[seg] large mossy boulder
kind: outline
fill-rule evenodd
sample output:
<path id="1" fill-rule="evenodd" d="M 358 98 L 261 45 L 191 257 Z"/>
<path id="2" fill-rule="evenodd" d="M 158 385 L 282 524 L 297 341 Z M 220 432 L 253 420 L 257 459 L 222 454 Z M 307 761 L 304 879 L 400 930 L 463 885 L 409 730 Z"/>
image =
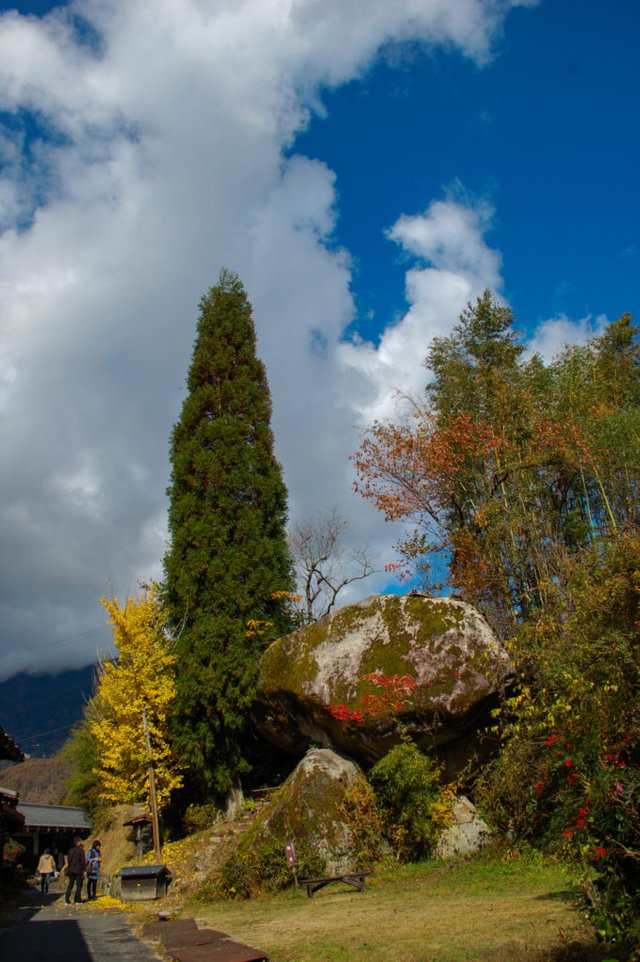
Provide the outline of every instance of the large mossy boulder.
<path id="1" fill-rule="evenodd" d="M 500 689 L 507 683 L 512 670 L 509 658 L 484 618 L 469 604 L 452 598 L 433 598 L 413 593 L 405 596 L 390 595 L 374 596 L 325 616 L 314 623 L 276 641 L 264 653 L 261 664 L 261 690 L 254 714 L 256 725 L 264 737 L 293 754 L 302 754 L 311 743 L 334 748 L 368 765 L 385 754 L 397 740 L 397 721 L 401 721 L 424 750 L 436 749 L 451 777 L 458 773 L 474 754 L 483 752 L 479 730 L 485 726 Z M 408 674 L 418 682 L 412 697 L 399 714 L 389 711 L 355 722 L 337 721 L 328 706 L 343 705 L 352 710 L 358 709 L 372 684 L 363 677 L 376 671 L 388 677 Z"/>
<path id="2" fill-rule="evenodd" d="M 222 868 L 221 895 L 255 896 L 264 888 L 273 890 L 291 884 L 295 874 L 286 861 L 285 844 L 293 842 L 299 861 L 297 870 L 301 876 L 332 875 L 350 871 L 354 868 L 352 834 L 341 810 L 346 792 L 361 773 L 357 765 L 327 749 L 312 749 L 304 757 L 276 793 L 270 803 L 242 837 L 236 849 Z"/>

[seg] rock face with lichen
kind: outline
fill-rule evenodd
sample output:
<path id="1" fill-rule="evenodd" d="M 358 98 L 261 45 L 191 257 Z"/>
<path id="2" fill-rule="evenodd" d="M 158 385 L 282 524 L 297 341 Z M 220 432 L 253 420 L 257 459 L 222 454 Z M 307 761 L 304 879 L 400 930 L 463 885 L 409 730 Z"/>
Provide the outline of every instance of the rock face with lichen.
<path id="1" fill-rule="evenodd" d="M 354 857 L 351 831 L 341 811 L 341 805 L 348 789 L 361 772 L 357 765 L 328 749 L 311 749 L 279 789 L 264 811 L 242 837 L 232 857 L 222 868 L 222 876 L 229 891 L 229 881 L 234 882 L 234 891 L 242 895 L 256 895 L 266 882 L 266 888 L 282 888 L 293 880 L 293 868 L 288 868 L 285 859 L 285 844 L 292 841 L 297 851 L 299 872 L 322 876 L 338 874 L 352 870 Z"/>
<path id="2" fill-rule="evenodd" d="M 437 842 L 435 853 L 438 858 L 445 859 L 477 853 L 489 843 L 492 834 L 488 825 L 479 815 L 475 807 L 469 799 L 461 795 L 454 803 L 451 812 L 451 822 L 441 834 Z"/>
<path id="3" fill-rule="evenodd" d="M 311 743 L 335 748 L 367 764 L 383 756 L 397 740 L 397 721 L 401 721 L 423 749 L 435 748 L 446 764 L 448 775 L 455 776 L 476 753 L 487 753 L 479 730 L 486 725 L 498 691 L 508 680 L 512 670 L 509 658 L 483 617 L 471 606 L 456 599 L 427 597 L 413 593 L 405 596 L 390 595 L 374 596 L 341 609 L 275 642 L 266 650 L 261 663 L 261 693 L 254 712 L 256 725 L 266 738 L 293 754 L 302 754 Z M 371 687 L 363 676 L 376 672 L 389 676 L 410 674 L 418 684 L 399 716 L 384 712 L 357 723 L 336 720 L 327 706 L 344 705 L 353 710 L 361 707 L 361 699 Z"/>

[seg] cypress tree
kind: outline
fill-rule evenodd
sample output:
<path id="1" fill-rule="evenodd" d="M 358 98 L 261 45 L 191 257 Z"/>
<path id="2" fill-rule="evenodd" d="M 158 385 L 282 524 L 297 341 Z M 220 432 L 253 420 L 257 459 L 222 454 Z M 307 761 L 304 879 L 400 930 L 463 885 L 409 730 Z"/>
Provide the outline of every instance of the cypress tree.
<path id="1" fill-rule="evenodd" d="M 223 269 L 217 284 L 203 297 L 188 380 L 188 394 L 172 436 L 169 522 L 170 546 L 165 557 L 165 602 L 176 641 L 178 675 L 174 726 L 176 745 L 190 773 L 190 781 L 205 795 L 226 791 L 248 766 L 243 745 L 247 714 L 256 689 L 260 653 L 268 642 L 289 629 L 286 600 L 277 594 L 293 590 L 292 567 L 286 540 L 287 493 L 273 449 L 270 394 L 265 367 L 256 355 L 256 339 L 251 306 L 238 275 Z"/>

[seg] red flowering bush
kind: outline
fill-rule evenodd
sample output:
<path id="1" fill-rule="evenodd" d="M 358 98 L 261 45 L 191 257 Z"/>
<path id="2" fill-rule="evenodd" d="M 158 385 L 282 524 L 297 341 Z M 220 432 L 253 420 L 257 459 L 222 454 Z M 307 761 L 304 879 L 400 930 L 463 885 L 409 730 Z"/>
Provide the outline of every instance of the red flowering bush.
<path id="1" fill-rule="evenodd" d="M 595 926 L 604 939 L 634 930 L 640 909 L 640 609 L 640 538 L 621 537 L 600 552 L 592 551 L 574 568 L 561 604 L 519 631 L 512 652 L 520 668 L 520 689 L 503 705 L 498 721 L 504 737 L 501 754 L 479 781 L 479 793 L 494 822 L 535 845 L 551 847 L 580 862 L 583 868 L 583 888 Z"/>

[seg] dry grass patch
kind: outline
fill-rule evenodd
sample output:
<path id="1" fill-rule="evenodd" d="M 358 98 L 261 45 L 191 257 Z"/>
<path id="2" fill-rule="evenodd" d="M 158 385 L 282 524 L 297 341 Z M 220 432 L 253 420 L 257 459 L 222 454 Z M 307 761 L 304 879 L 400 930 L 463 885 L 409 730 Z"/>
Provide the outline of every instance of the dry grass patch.
<path id="1" fill-rule="evenodd" d="M 66 782 L 71 773 L 71 764 L 60 760 L 57 756 L 52 758 L 28 758 L 23 762 L 3 769 L 2 776 L 2 786 L 18 793 L 22 802 L 57 805 L 63 804 L 66 792 Z"/>
<path id="2" fill-rule="evenodd" d="M 561 866 L 521 861 L 483 859 L 465 862 L 431 863 L 396 868 L 373 878 L 363 894 L 335 885 L 325 888 L 309 900 L 303 889 L 249 902 L 220 902 L 191 907 L 199 920 L 269 952 L 271 962 L 450 962 L 534 962 L 603 958 L 579 910 L 569 881 Z M 584 946 L 584 954 L 576 954 L 578 942 Z"/>
<path id="3" fill-rule="evenodd" d="M 135 861 L 136 847 L 132 839 L 132 828 L 123 824 L 139 811 L 138 807 L 123 804 L 114 806 L 101 812 L 96 821 L 93 832 L 87 839 L 85 847 L 87 851 L 93 839 L 99 838 L 101 842 L 102 858 L 101 875 L 110 876 L 118 872 L 121 867 Z"/>

